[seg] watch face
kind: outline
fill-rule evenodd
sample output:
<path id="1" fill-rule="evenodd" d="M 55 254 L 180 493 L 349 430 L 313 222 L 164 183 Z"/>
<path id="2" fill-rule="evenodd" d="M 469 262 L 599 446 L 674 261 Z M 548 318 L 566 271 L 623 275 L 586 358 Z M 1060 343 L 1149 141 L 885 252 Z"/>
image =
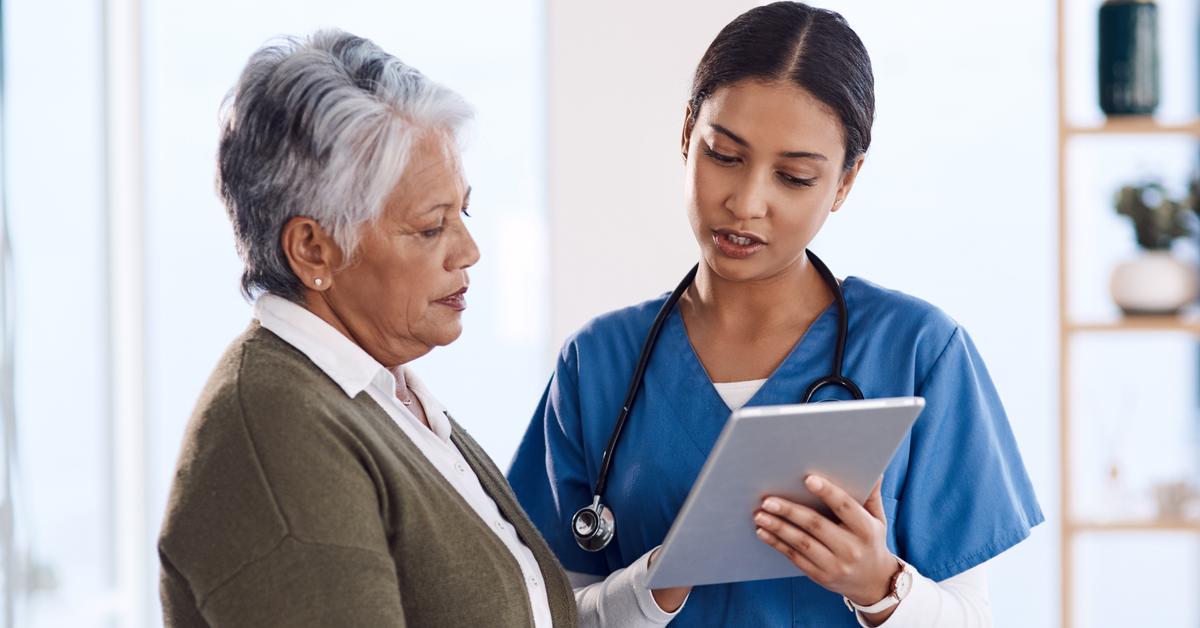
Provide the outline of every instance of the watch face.
<path id="1" fill-rule="evenodd" d="M 912 573 L 907 569 L 903 569 L 897 576 L 894 588 L 894 591 L 897 598 L 901 600 L 905 598 L 911 590 L 912 584 Z"/>

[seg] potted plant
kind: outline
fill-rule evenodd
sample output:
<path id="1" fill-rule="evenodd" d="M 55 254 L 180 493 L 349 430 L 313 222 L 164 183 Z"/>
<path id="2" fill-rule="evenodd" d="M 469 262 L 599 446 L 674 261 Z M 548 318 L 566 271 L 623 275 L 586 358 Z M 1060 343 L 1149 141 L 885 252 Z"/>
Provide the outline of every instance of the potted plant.
<path id="1" fill-rule="evenodd" d="M 1123 186 L 1116 195 L 1116 211 L 1132 220 L 1137 242 L 1141 250 L 1137 257 L 1119 264 L 1113 271 L 1110 288 L 1114 300 L 1126 315 L 1158 315 L 1175 314 L 1195 300 L 1200 289 L 1200 274 L 1194 264 L 1186 262 L 1172 253 L 1172 245 L 1179 238 L 1200 233 L 1196 220 L 1200 213 L 1200 178 L 1191 182 L 1187 197 L 1174 201 L 1159 182 Z"/>

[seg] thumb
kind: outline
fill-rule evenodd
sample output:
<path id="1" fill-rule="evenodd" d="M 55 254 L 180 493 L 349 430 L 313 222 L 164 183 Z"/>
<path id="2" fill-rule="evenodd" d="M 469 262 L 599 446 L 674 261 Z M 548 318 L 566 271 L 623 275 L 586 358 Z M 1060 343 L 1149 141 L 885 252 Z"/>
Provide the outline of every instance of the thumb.
<path id="1" fill-rule="evenodd" d="M 872 516 L 886 524 L 886 517 L 882 502 L 881 493 L 882 475 L 872 490 L 864 505 L 865 508 Z"/>

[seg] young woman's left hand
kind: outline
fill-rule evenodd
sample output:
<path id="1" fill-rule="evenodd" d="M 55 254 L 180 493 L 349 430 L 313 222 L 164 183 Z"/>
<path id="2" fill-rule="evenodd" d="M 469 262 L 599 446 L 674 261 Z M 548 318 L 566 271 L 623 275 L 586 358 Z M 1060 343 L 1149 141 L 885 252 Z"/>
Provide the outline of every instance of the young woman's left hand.
<path id="1" fill-rule="evenodd" d="M 816 475 L 810 475 L 805 480 L 806 486 L 828 506 L 840 522 L 833 521 L 812 509 L 776 496 L 767 497 L 754 517 L 759 538 L 780 552 L 814 581 L 833 592 L 843 595 L 859 605 L 872 605 L 890 594 L 892 578 L 898 570 L 899 561 L 889 550 L 886 543 L 887 524 L 880 493 L 881 486 L 878 482 L 863 506 L 839 487 Z"/>

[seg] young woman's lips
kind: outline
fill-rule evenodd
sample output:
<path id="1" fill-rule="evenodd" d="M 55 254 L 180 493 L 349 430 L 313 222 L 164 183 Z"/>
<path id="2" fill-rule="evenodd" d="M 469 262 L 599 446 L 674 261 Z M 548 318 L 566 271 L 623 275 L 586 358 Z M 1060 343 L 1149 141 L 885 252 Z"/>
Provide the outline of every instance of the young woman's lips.
<path id="1" fill-rule="evenodd" d="M 453 294 L 438 300 L 436 303 L 441 304 L 454 310 L 460 312 L 466 309 L 465 293 L 467 292 L 467 288 L 464 288 Z"/>
<path id="2" fill-rule="evenodd" d="M 713 231 L 713 241 L 719 251 L 727 257 L 735 259 L 745 259 L 762 250 L 766 245 L 757 239 L 738 236 L 732 232 L 723 230 Z"/>

